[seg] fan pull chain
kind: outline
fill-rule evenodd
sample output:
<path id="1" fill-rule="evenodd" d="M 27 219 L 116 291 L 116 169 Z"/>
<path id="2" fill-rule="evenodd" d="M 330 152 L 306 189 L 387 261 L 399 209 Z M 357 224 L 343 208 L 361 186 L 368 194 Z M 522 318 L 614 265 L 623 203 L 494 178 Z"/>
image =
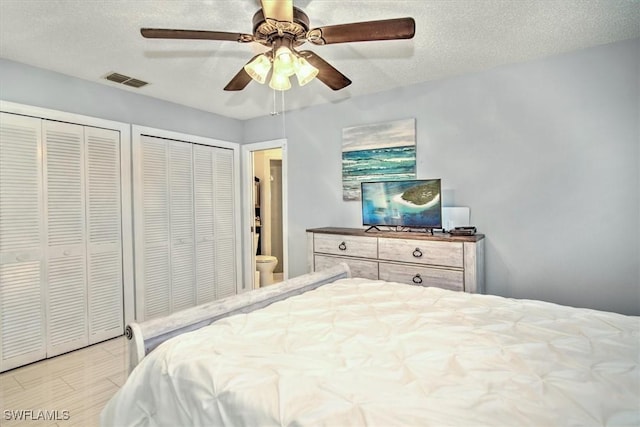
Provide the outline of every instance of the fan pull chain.
<path id="1" fill-rule="evenodd" d="M 285 106 L 285 96 L 284 91 L 280 91 L 281 93 L 281 106 L 280 111 L 278 111 L 277 104 L 276 94 L 277 90 L 273 90 L 273 108 L 269 115 L 273 116 L 277 116 L 282 115 L 283 138 L 286 138 L 286 122 L 285 115 L 286 117 Z"/>
<path id="2" fill-rule="evenodd" d="M 283 135 L 283 139 L 286 139 L 286 121 L 285 100 L 285 92 L 281 90 L 281 107 L 282 117 Z"/>
<path id="3" fill-rule="evenodd" d="M 276 116 L 280 114 L 277 110 L 276 94 L 276 90 L 274 89 L 272 90 L 273 96 L 273 108 L 270 114 L 272 116 Z"/>

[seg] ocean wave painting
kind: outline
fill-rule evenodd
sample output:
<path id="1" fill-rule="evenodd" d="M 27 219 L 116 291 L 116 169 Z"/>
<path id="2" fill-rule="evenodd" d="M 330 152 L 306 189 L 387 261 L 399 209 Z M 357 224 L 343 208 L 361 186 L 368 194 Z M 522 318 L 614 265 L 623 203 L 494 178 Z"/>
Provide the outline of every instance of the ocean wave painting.
<path id="1" fill-rule="evenodd" d="M 342 168 L 343 194 L 343 200 L 361 200 L 361 194 L 360 183 L 367 181 L 388 181 L 415 179 L 416 175 L 416 158 L 415 119 L 408 119 L 391 122 L 344 128 L 343 135 Z"/>

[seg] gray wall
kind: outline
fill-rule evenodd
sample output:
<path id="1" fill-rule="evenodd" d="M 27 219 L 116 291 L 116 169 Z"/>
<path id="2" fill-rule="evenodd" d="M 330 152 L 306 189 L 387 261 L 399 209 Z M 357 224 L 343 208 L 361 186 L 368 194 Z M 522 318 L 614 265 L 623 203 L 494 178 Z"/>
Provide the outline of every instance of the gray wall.
<path id="1" fill-rule="evenodd" d="M 238 142 L 253 142 L 287 137 L 289 153 L 289 275 L 294 276 L 306 272 L 306 228 L 324 226 L 360 227 L 360 203 L 341 201 L 341 131 L 343 127 L 416 117 L 418 145 L 418 177 L 442 177 L 445 206 L 470 206 L 473 222 L 486 237 L 486 264 L 488 293 L 537 299 L 640 315 L 640 128 L 640 38 L 519 65 L 507 66 L 481 73 L 432 82 L 288 113 L 284 135 L 282 117 L 268 117 L 242 122 L 125 91 L 0 59 L 0 99 L 85 115 Z"/>
<path id="2" fill-rule="evenodd" d="M 117 121 L 213 138 L 231 142 L 242 142 L 243 126 L 241 121 L 224 117 L 172 103 L 144 96 L 144 88 L 140 89 L 140 94 L 102 84 L 95 83 L 10 61 L 0 58 L 0 99 L 23 104 Z"/>
<path id="3" fill-rule="evenodd" d="M 443 181 L 443 205 L 471 207 L 471 220 L 485 236 L 487 293 L 513 297 L 541 299 L 558 303 L 640 315 L 640 149 L 640 93 L 639 88 L 640 38 L 516 65 L 505 66 L 480 73 L 421 84 L 332 104 L 286 113 L 286 132 L 283 136 L 282 117 L 265 117 L 244 122 L 244 142 L 253 142 L 286 137 L 288 141 L 289 181 L 289 272 L 291 277 L 307 271 L 305 228 L 325 226 L 361 227 L 360 203 L 341 201 L 341 131 L 343 127 L 416 117 L 418 178 L 440 177 Z"/>

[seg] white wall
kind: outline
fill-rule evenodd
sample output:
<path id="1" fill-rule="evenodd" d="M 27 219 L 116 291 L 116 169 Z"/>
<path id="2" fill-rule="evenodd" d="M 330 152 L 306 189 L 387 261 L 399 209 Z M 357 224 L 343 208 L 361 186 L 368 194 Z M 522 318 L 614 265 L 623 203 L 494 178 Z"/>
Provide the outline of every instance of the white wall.
<path id="1" fill-rule="evenodd" d="M 419 178 L 442 177 L 444 206 L 470 206 L 472 223 L 485 235 L 487 293 L 515 297 L 539 299 L 572 305 L 640 315 L 640 149 L 640 38 L 522 64 L 505 66 L 480 73 L 420 84 L 336 103 L 286 113 L 286 136 L 279 117 L 265 117 L 244 122 L 244 142 L 251 142 L 286 137 L 288 141 L 290 277 L 306 272 L 306 251 L 305 228 L 323 226 L 361 226 L 360 203 L 341 201 L 341 129 L 350 126 L 415 117 L 417 128 L 417 170 Z"/>
<path id="2" fill-rule="evenodd" d="M 289 277 L 306 272 L 306 228 L 323 226 L 361 226 L 360 205 L 356 202 L 343 202 L 341 191 L 341 129 L 348 126 L 415 117 L 417 126 L 419 177 L 442 177 L 445 206 L 470 206 L 473 223 L 486 235 L 487 292 L 507 296 L 532 298 L 640 315 L 640 89 L 640 38 L 528 63 L 501 67 L 490 71 L 417 85 L 285 114 L 287 135 L 283 135 L 282 117 L 268 117 L 242 122 L 103 85 L 0 59 L 0 99 L 123 122 L 237 142 L 255 142 L 287 137 L 289 168 Z"/>
<path id="3" fill-rule="evenodd" d="M 109 84 L 98 84 L 0 58 L 0 99 L 13 102 L 139 125 L 218 139 L 237 143 L 242 141 L 242 121 L 224 117 L 172 103 L 144 96 L 144 88 L 135 93 L 115 87 Z"/>

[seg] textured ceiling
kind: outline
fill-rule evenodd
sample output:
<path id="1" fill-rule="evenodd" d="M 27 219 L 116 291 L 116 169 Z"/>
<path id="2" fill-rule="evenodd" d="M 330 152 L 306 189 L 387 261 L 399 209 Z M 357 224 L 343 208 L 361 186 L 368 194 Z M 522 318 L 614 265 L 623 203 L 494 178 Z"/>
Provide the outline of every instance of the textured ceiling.
<path id="1" fill-rule="evenodd" d="M 226 116 L 241 119 L 267 115 L 273 110 L 274 94 L 267 86 L 252 82 L 241 92 L 223 92 L 223 87 L 253 55 L 264 50 L 256 44 L 197 40 L 151 40 L 140 37 L 140 27 L 177 28 L 252 33 L 251 18 L 260 5 L 258 0 L 164 0 L 0 0 L 0 57 Z M 296 109 L 420 82 L 487 69 L 504 64 L 520 62 L 564 52 L 640 36 L 640 0 L 455 0 L 371 1 L 294 0 L 294 4 L 309 14 L 311 27 L 410 16 L 416 20 L 416 36 L 412 40 L 368 42 L 321 46 L 306 44 L 302 48 L 313 50 L 351 79 L 354 84 L 336 93 L 316 80 L 301 89 L 294 80 L 284 99 L 286 109 Z M 113 71 L 151 82 L 142 89 L 134 89 L 104 80 L 104 76 Z"/>

